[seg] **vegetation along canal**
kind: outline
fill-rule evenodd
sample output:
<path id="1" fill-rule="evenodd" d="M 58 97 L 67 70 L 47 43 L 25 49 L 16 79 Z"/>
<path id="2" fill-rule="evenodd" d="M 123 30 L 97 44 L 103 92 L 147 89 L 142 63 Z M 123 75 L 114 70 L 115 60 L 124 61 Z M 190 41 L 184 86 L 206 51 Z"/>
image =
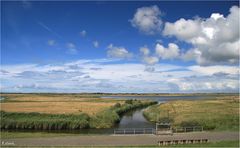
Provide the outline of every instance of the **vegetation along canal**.
<path id="1" fill-rule="evenodd" d="M 155 127 L 154 123 L 149 121 L 144 117 L 143 112 L 147 107 L 145 107 L 147 106 L 131 110 L 124 113 L 119 117 L 121 117 L 119 122 L 115 124 L 112 128 L 89 128 L 85 129 L 65 130 L 50 130 L 47 132 L 56 132 L 63 133 L 68 132 L 66 133 L 86 134 L 112 134 L 115 129 L 132 128 L 153 128 Z M 148 99 L 156 101 L 159 103 L 164 102 L 168 100 L 172 100 L 191 99 L 200 99 L 205 97 L 199 96 L 143 96 L 104 96 L 100 98 L 123 99 L 121 98 L 130 99 L 128 100 L 133 99 L 143 100 Z M 23 130 L 26 131 L 34 132 L 45 131 L 43 130 L 38 130 L 34 129 L 36 130 Z M 19 129 L 16 131 L 24 131 Z M 215 96 L 210 96 L 213 97 Z"/>
<path id="2" fill-rule="evenodd" d="M 86 129 L 68 130 L 28 130 L 30 129 L 24 130 L 19 129 L 15 130 L 7 130 L 5 131 L 14 132 L 40 132 L 59 133 L 65 133 L 84 134 L 113 134 L 113 133 L 115 129 L 132 128 L 154 128 L 154 123 L 148 121 L 143 115 L 143 110 L 147 108 L 148 107 L 142 107 L 144 108 L 140 108 L 129 111 L 121 115 L 121 118 L 119 122 L 115 124 L 115 126 L 111 128 L 102 128 L 98 129 L 90 128 Z"/>

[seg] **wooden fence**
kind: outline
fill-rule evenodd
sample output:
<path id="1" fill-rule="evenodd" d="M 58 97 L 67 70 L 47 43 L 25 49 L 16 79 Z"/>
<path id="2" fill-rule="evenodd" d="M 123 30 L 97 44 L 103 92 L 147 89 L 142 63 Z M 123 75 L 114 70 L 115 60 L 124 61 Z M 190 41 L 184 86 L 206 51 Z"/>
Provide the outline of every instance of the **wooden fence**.
<path id="1" fill-rule="evenodd" d="M 155 134 L 155 132 L 156 132 L 154 128 L 128 128 L 124 129 L 116 129 L 114 130 L 114 134 Z"/>
<path id="2" fill-rule="evenodd" d="M 201 126 L 194 126 L 192 127 L 188 127 L 174 128 L 173 131 L 175 133 L 188 132 L 194 132 L 199 131 L 203 131 L 203 127 Z"/>
<path id="3" fill-rule="evenodd" d="M 203 127 L 201 126 L 195 126 L 191 127 L 187 127 L 175 128 L 168 130 L 159 130 L 155 131 L 157 130 L 153 128 L 130 128 L 116 129 L 114 130 L 114 134 L 155 134 L 160 135 L 165 134 L 169 134 L 173 135 L 171 134 L 175 133 L 190 132 L 203 131 Z"/>

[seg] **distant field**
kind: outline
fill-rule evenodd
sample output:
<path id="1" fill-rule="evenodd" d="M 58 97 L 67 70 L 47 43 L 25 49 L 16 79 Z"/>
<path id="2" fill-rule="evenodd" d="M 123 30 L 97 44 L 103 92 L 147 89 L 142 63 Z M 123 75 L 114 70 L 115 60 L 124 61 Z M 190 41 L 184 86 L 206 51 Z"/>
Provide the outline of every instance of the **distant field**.
<path id="1" fill-rule="evenodd" d="M 108 99 L 103 99 L 98 97 L 100 96 L 92 95 L 87 95 L 69 94 L 4 94 L 0 95 L 7 99 L 3 102 L 17 102 L 21 101 L 28 102 L 48 102 L 67 102 L 71 101 L 78 102 L 116 102 L 116 100 Z"/>
<path id="2" fill-rule="evenodd" d="M 216 130 L 239 130 L 239 96 L 223 96 L 216 99 L 208 100 L 192 100 L 194 101 L 184 100 L 170 101 L 159 105 L 155 105 L 150 107 L 144 111 L 144 115 L 151 121 L 162 120 L 167 120 L 169 116 L 169 118 L 172 123 L 174 127 L 191 126 L 199 125 L 204 127 L 204 129 L 209 130 L 215 129 Z"/>
<path id="3" fill-rule="evenodd" d="M 124 101 L 108 99 L 92 98 L 86 98 L 81 96 L 73 95 L 45 95 L 25 94 L 9 94 L 3 96 L 7 98 L 1 104 L 1 111 L 10 112 L 20 112 L 27 113 L 34 112 L 52 114 L 74 114 L 85 113 L 91 115 L 92 115 L 107 109 L 117 103 L 121 103 Z"/>
<path id="4" fill-rule="evenodd" d="M 115 103 L 94 102 L 93 102 L 8 102 L 4 103 L 1 103 L 1 109 L 2 111 L 11 112 L 22 112 L 27 113 L 34 112 L 52 114 L 71 114 L 86 113 L 90 115 L 97 114 L 95 113 L 100 112 L 114 105 Z"/>

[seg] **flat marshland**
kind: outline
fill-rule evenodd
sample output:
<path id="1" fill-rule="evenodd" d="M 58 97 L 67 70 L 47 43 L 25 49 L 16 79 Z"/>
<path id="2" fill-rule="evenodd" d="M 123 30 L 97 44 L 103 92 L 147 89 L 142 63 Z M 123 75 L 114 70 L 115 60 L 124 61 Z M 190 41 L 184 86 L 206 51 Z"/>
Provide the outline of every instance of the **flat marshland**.
<path id="1" fill-rule="evenodd" d="M 35 112 L 39 113 L 56 114 L 74 114 L 85 113 L 89 115 L 92 115 L 102 111 L 112 106 L 116 103 L 120 103 L 121 104 L 125 102 L 121 100 L 104 99 L 87 97 L 82 96 L 70 95 L 55 95 L 57 94 L 50 95 L 42 94 L 44 95 L 30 94 L 7 94 L 9 95 L 4 95 L 7 99 L 2 102 L 1 105 L 1 110 L 7 112 L 17 112 L 28 113 Z"/>
<path id="2" fill-rule="evenodd" d="M 87 113 L 88 115 L 92 115 L 102 111 L 114 105 L 116 103 L 98 102 L 10 102 L 12 103 L 8 102 L 6 103 L 2 103 L 1 111 L 2 110 L 8 112 L 22 112 L 27 113 L 34 112 L 50 114 L 72 114 Z"/>
<path id="3" fill-rule="evenodd" d="M 144 115 L 151 121 L 156 121 L 158 120 L 163 121 L 170 120 L 174 127 L 203 126 L 204 130 L 232 130 L 239 131 L 239 96 L 220 96 L 215 99 L 188 100 L 180 100 L 170 101 L 159 105 L 155 105 L 150 107 L 144 111 Z"/>
<path id="4" fill-rule="evenodd" d="M 120 116 L 121 114 L 130 110 L 154 104 L 157 102 L 149 101 L 127 100 L 103 99 L 92 96 L 86 96 L 74 94 L 6 94 L 2 95 L 5 99 L 1 101 L 1 129 L 37 129 L 52 130 L 71 129 L 94 128 L 107 128 L 111 127 L 120 120 Z"/>

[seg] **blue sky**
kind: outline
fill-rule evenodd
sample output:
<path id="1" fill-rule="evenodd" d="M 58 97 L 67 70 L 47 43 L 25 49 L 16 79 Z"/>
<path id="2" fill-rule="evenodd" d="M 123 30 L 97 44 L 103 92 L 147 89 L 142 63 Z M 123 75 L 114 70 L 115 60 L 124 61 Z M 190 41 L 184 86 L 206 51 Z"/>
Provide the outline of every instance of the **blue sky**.
<path id="1" fill-rule="evenodd" d="M 92 2 L 70 1 L 53 2 L 41 1 L 37 2 L 29 1 L 10 2 L 1 2 L 2 11 L 1 24 L 1 91 L 8 92 L 237 92 L 239 88 L 238 80 L 239 76 L 239 6 L 237 1 L 207 2 L 193 2 L 189 1 L 181 2 L 158 2 L 154 1 L 148 2 L 116 2 L 106 1 Z"/>

